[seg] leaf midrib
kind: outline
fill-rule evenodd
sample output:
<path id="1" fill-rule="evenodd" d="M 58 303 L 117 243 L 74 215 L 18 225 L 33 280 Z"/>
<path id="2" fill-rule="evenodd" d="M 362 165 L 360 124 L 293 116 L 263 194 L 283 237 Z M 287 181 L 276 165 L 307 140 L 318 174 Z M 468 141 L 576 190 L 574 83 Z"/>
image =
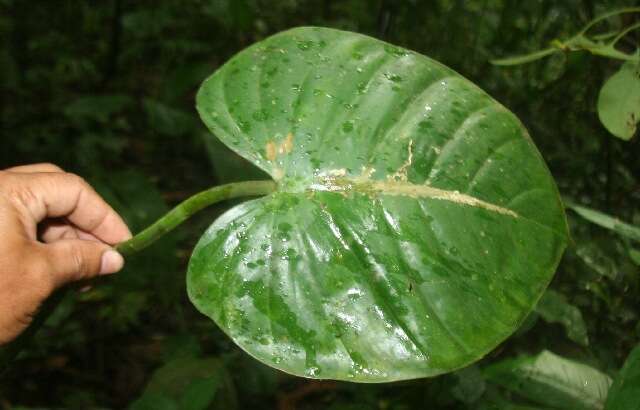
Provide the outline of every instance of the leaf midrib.
<path id="1" fill-rule="evenodd" d="M 562 239 L 567 240 L 567 236 L 550 226 L 529 217 L 519 214 L 511 209 L 494 204 L 455 190 L 448 190 L 437 188 L 427 184 L 416 184 L 409 182 L 390 179 L 384 180 L 373 180 L 364 174 L 354 177 L 326 175 L 316 177 L 307 185 L 301 184 L 300 181 L 289 186 L 286 179 L 279 181 L 279 192 L 299 193 L 304 192 L 331 192 L 346 195 L 353 193 L 359 193 L 372 196 L 380 195 L 399 196 L 416 199 L 431 199 L 447 201 L 457 205 L 474 207 L 515 219 L 529 222 L 549 230 Z M 336 175 L 336 171 L 328 173 Z"/>
<path id="2" fill-rule="evenodd" d="M 307 191 L 323 191 L 343 193 L 356 192 L 372 195 L 377 194 L 396 196 L 404 196 L 414 198 L 428 198 L 449 201 L 460 205 L 464 205 L 481 208 L 486 210 L 516 218 L 521 217 L 517 213 L 510 209 L 482 200 L 470 195 L 454 190 L 446 190 L 426 184 L 416 184 L 409 182 L 389 179 L 385 180 L 374 180 L 364 177 L 343 177 L 323 176 L 325 177 L 316 178 L 308 188 Z"/>

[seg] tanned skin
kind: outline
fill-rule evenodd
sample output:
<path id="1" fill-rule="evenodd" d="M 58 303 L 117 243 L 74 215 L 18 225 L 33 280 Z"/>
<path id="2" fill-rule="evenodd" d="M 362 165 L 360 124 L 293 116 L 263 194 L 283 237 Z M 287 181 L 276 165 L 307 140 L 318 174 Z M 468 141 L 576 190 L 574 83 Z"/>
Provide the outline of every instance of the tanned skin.
<path id="1" fill-rule="evenodd" d="M 115 273 L 123 267 L 124 261 L 121 255 L 113 249 L 113 245 L 131 238 L 131 233 L 122 219 L 95 191 L 88 183 L 78 176 L 67 172 L 52 164 L 34 164 L 6 169 L 0 172 L 0 345 L 5 344 L 18 336 L 30 323 L 42 302 L 56 289 L 70 282 L 85 280 L 103 274 Z"/>

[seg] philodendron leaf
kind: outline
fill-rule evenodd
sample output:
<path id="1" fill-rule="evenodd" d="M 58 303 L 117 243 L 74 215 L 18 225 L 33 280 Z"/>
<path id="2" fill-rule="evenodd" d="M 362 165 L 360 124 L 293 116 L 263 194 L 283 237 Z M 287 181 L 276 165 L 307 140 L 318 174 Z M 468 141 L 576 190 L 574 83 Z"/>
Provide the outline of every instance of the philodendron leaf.
<path id="1" fill-rule="evenodd" d="M 608 410 L 640 410 L 640 345 L 637 345 L 632 351 L 627 358 L 620 372 L 613 382 L 608 394 L 605 409 Z"/>
<path id="2" fill-rule="evenodd" d="M 198 242 L 189 265 L 188 294 L 197 308 L 214 320 L 241 348 L 265 363 L 295 375 L 367 382 L 380 382 L 437 375 L 466 365 L 485 355 L 518 327 L 546 288 L 568 239 L 565 219 L 554 182 L 525 129 L 513 114 L 456 72 L 424 56 L 362 35 L 324 28 L 299 28 L 277 34 L 240 52 L 204 82 L 197 96 L 197 109 L 209 129 L 227 145 L 271 175 L 279 184 L 272 195 L 237 206 L 220 217 Z"/>
<path id="3" fill-rule="evenodd" d="M 558 409 L 577 410 L 596 410 L 603 409 L 611 379 L 607 375 L 592 367 L 566 359 L 548 351 L 544 351 L 536 356 L 505 360 L 489 366 L 484 370 L 484 374 L 487 379 L 537 403 Z"/>
<path id="4" fill-rule="evenodd" d="M 624 140 L 628 140 L 632 138 L 636 132 L 637 124 L 640 120 L 640 66 L 637 62 L 629 61 L 622 65 L 619 71 L 608 79 L 600 91 L 597 105 L 599 118 L 606 129 L 614 135 Z"/>

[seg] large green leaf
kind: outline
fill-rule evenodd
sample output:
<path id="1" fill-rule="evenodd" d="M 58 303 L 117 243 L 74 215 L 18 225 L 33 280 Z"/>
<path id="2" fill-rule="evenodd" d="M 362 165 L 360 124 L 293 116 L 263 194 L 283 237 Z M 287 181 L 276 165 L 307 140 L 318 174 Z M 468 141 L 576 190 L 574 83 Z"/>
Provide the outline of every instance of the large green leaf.
<path id="1" fill-rule="evenodd" d="M 463 366 L 482 357 L 516 329 L 541 296 L 552 276 L 567 241 L 566 223 L 554 182 L 522 124 L 509 111 L 459 74 L 431 59 L 363 35 L 324 28 L 298 28 L 275 35 L 239 53 L 203 83 L 196 100 L 199 113 L 210 130 L 227 145 L 271 175 L 279 184 L 275 194 L 237 206 L 220 217 L 198 242 L 189 265 L 188 290 L 192 302 L 252 356 L 285 372 L 308 377 L 377 382 L 437 375 Z"/>
<path id="2" fill-rule="evenodd" d="M 544 351 L 536 356 L 505 360 L 492 365 L 485 369 L 484 373 L 487 379 L 540 404 L 550 406 L 557 409 L 578 410 L 597 410 L 603 408 L 611 381 L 607 375 L 587 365 L 563 358 L 548 351 Z"/>

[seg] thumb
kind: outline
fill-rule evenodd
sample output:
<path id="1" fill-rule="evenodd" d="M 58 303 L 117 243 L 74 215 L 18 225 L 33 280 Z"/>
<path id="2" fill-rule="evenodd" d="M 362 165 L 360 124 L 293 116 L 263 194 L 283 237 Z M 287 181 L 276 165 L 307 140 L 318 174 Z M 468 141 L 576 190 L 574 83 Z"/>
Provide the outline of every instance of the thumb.
<path id="1" fill-rule="evenodd" d="M 62 240 L 49 244 L 45 246 L 48 261 L 52 269 L 53 276 L 58 285 L 73 281 L 84 280 L 102 274 L 114 273 L 120 270 L 124 264 L 124 259 L 118 252 L 103 243 L 90 240 L 73 239 L 69 240 Z"/>

